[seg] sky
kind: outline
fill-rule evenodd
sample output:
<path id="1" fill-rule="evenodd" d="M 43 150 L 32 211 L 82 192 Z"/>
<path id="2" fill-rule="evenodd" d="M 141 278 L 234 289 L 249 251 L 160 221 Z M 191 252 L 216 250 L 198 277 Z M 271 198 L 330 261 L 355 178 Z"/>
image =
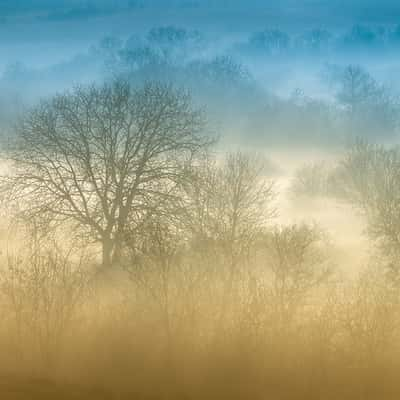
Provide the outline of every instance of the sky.
<path id="1" fill-rule="evenodd" d="M 0 0 L 0 16 L 10 18 L 31 13 L 48 14 L 50 18 L 69 18 L 74 19 L 95 17 L 104 12 L 108 13 L 143 8 L 158 8 L 162 9 L 175 8 L 187 9 L 200 8 L 207 8 L 211 10 L 235 10 L 239 9 L 249 15 L 254 11 L 279 9 L 284 12 L 301 15 L 306 15 L 310 18 L 324 17 L 328 13 L 334 12 L 333 16 L 339 18 L 352 17 L 359 17 L 385 20 L 389 17 L 395 17 L 392 13 L 400 10 L 400 6 L 397 0 L 281 0 L 277 1 L 273 0 Z"/>
<path id="2" fill-rule="evenodd" d="M 96 38 L 101 34 L 123 34 L 134 29 L 160 24 L 176 24 L 190 26 L 196 28 L 210 27 L 216 30 L 249 31 L 251 27 L 255 29 L 267 26 L 289 29 L 301 29 L 308 26 L 315 27 L 343 28 L 354 22 L 380 24 L 397 24 L 400 20 L 400 1 L 396 0 L 233 0 L 0 0 L 0 42 L 10 43 L 32 41 L 50 42 L 64 40 L 62 42 L 91 40 Z"/>

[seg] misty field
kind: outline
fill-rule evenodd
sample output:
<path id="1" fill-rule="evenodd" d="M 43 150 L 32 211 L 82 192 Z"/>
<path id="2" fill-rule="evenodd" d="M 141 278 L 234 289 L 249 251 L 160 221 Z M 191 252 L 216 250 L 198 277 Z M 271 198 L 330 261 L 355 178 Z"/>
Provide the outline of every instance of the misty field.
<path id="1" fill-rule="evenodd" d="M 273 6 L 257 0 L 230 0 L 223 6 L 216 1 L 138 1 L 41 1 L 0 2 L 0 319 L 0 400 L 397 400 L 400 396 L 400 104 L 399 68 L 400 26 L 396 22 L 398 6 L 389 0 L 365 2 L 363 11 L 356 0 L 347 4 L 285 0 Z"/>
<path id="2" fill-rule="evenodd" d="M 20 120 L 13 139 L 4 152 L 4 170 L 1 181 L 4 216 L 3 245 L 0 290 L 2 325 L 0 332 L 2 386 L 8 397 L 67 398 L 219 399 L 310 398 L 355 399 L 396 398 L 400 389 L 397 382 L 400 291 L 398 269 L 398 171 L 400 152 L 397 147 L 382 147 L 360 139 L 328 161 L 294 162 L 288 171 L 264 154 L 236 150 L 225 154 L 216 150 L 217 140 L 204 132 L 207 122 L 204 112 L 194 106 L 187 92 L 158 82 L 139 87 L 120 79 L 98 86 L 81 86 L 41 102 Z"/>

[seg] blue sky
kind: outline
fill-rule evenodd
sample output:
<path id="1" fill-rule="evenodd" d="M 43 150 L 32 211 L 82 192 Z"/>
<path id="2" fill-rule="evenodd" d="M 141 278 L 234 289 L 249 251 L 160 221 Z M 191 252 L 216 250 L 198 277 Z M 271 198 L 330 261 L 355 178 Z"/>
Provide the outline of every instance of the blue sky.
<path id="1" fill-rule="evenodd" d="M 12 22 L 15 17 L 28 16 L 34 18 L 38 16 L 55 21 L 78 19 L 78 20 L 95 18 L 99 16 L 112 15 L 121 11 L 151 8 L 161 12 L 165 10 L 174 8 L 176 13 L 186 14 L 189 10 L 195 13 L 198 9 L 203 13 L 207 10 L 212 20 L 213 14 L 218 13 L 218 18 L 229 18 L 229 13 L 240 12 L 249 19 L 256 17 L 260 13 L 274 13 L 279 17 L 287 17 L 299 20 L 322 22 L 330 21 L 353 20 L 372 21 L 378 23 L 395 23 L 400 20 L 400 0 L 394 0 L 0 0 L 0 22 Z"/>
<path id="2" fill-rule="evenodd" d="M 0 0 L 0 10 L 9 13 L 18 13 L 35 10 L 56 10 L 74 7 L 113 7 L 133 7 L 140 4 L 146 6 L 158 5 L 159 7 L 182 6 L 186 7 L 194 4 L 198 4 L 210 7 L 234 7 L 247 8 L 251 7 L 262 8 L 276 7 L 277 2 L 283 6 L 287 6 L 299 8 L 305 7 L 309 9 L 324 7 L 337 10 L 337 12 L 349 10 L 351 8 L 356 8 L 363 9 L 368 8 L 379 9 L 384 13 L 387 9 L 391 9 L 398 6 L 398 0 L 297 0 L 193 0 L 94 0 Z"/>

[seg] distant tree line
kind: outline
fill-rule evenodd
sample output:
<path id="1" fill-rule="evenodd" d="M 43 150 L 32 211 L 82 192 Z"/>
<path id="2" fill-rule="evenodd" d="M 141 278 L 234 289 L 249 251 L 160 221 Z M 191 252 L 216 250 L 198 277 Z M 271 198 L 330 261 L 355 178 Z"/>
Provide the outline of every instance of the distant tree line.
<path id="1" fill-rule="evenodd" d="M 8 98 L 18 97 L 17 101 L 32 105 L 37 101 L 37 86 L 40 81 L 42 95 L 52 94 L 53 84 L 64 89 L 80 77 L 84 81 L 95 78 L 100 82 L 104 79 L 112 80 L 121 77 L 134 85 L 146 81 L 158 81 L 186 88 L 192 92 L 196 102 L 205 106 L 210 120 L 223 131 L 239 139 L 246 133 L 246 139 L 251 139 L 255 143 L 281 143 L 294 142 L 306 144 L 312 142 L 318 145 L 339 144 L 358 137 L 370 138 L 378 131 L 387 138 L 395 137 L 398 133 L 399 113 L 399 99 L 396 90 L 382 84 L 360 65 L 343 65 L 327 64 L 322 70 L 319 79 L 321 86 L 331 94 L 331 99 L 321 99 L 310 96 L 301 88 L 294 90 L 291 96 L 276 95 L 269 82 L 261 82 L 248 67 L 246 62 L 242 62 L 242 45 L 216 51 L 210 47 L 210 41 L 201 32 L 172 26 L 162 26 L 151 29 L 143 36 L 134 35 L 125 40 L 115 37 L 105 37 L 87 52 L 66 63 L 53 66 L 43 70 L 29 68 L 20 63 L 14 63 L 7 66 L 3 74 L 0 84 Z M 249 42 L 257 54 L 274 56 L 291 46 L 291 39 L 279 30 L 254 33 Z M 321 42 L 332 36 L 323 31 L 314 31 L 303 40 L 309 41 L 310 47 L 322 49 Z M 10 108 L 10 102 L 6 101 L 5 109 Z M 271 69 L 280 67 L 272 64 Z"/>

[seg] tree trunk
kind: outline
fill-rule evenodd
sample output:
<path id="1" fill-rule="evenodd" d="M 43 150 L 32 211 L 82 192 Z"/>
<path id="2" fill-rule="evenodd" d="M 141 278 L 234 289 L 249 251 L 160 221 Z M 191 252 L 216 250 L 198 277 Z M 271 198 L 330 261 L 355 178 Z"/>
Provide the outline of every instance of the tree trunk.
<path id="1" fill-rule="evenodd" d="M 112 263 L 112 259 L 113 245 L 112 240 L 108 238 L 102 240 L 102 267 L 105 269 L 111 267 Z"/>
<path id="2" fill-rule="evenodd" d="M 122 247 L 121 242 L 117 237 L 114 242 L 112 257 L 111 261 L 112 265 L 114 265 L 118 264 L 121 259 L 121 255 Z"/>

